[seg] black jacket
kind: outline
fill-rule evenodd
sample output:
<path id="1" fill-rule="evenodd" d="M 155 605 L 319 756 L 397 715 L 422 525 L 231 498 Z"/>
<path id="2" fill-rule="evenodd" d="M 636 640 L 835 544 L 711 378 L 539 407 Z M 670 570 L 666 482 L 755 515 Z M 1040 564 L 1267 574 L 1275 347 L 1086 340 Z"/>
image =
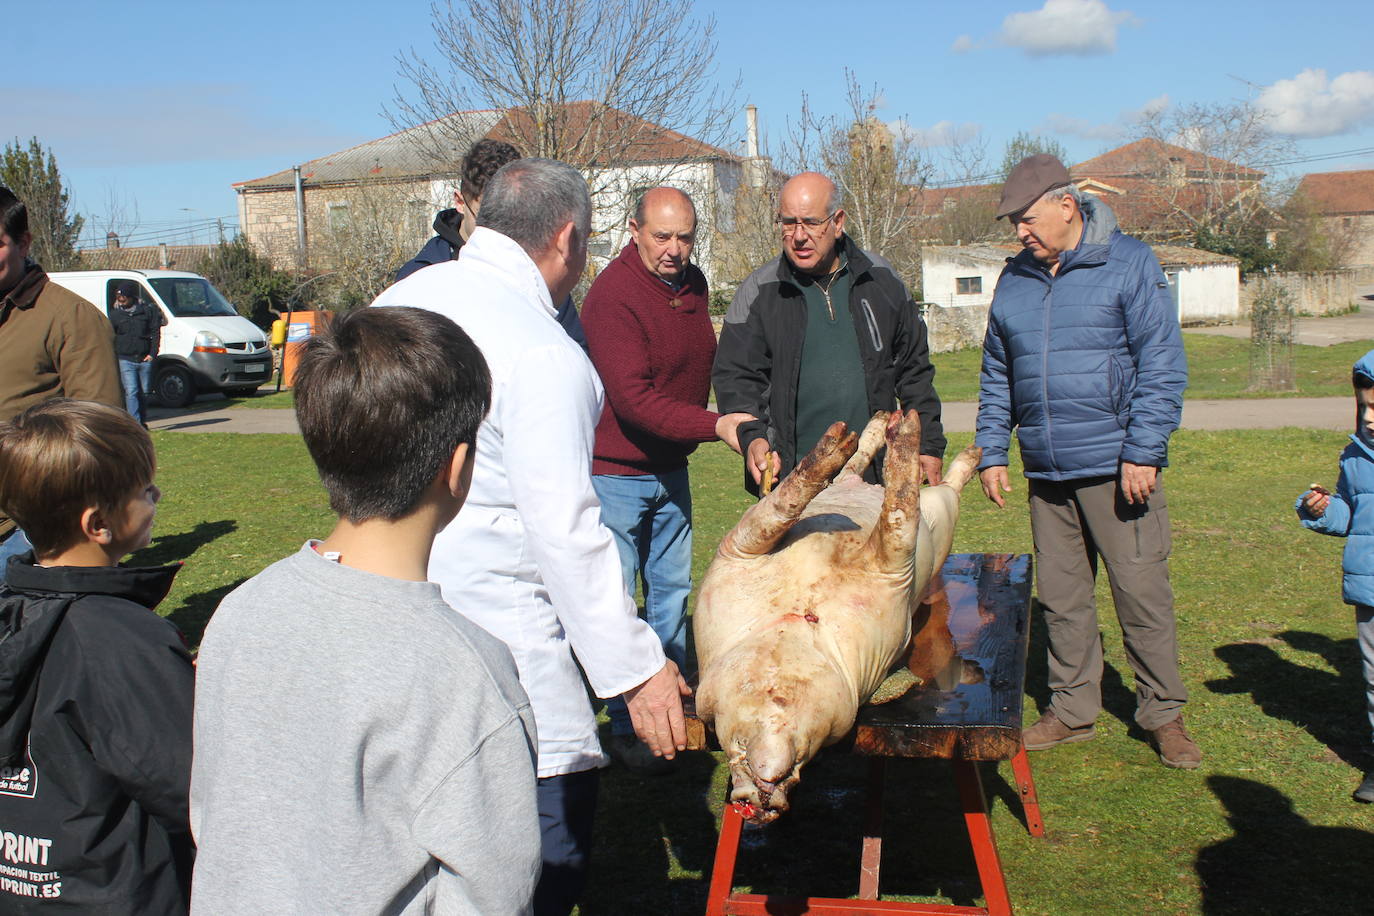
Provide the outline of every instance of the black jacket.
<path id="1" fill-rule="evenodd" d="M 157 356 L 159 349 L 161 328 L 165 322 L 158 306 L 145 301 L 138 301 L 128 310 L 113 305 L 108 311 L 110 322 L 114 330 L 116 356 L 121 360 L 140 361 L 147 356 Z"/>
<path id="2" fill-rule="evenodd" d="M 460 232 L 461 219 L 456 208 L 442 210 L 437 214 L 433 225 L 437 234 L 409 261 L 398 270 L 395 278 L 397 282 L 426 266 L 456 259 L 465 241 Z M 570 296 L 557 308 L 556 319 L 571 339 L 579 345 L 584 352 L 589 352 L 584 330 L 572 297 Z"/>
<path id="3" fill-rule="evenodd" d="M 194 849 L 188 825 L 194 667 L 176 628 L 150 610 L 167 594 L 178 567 L 144 568 L 37 567 L 30 555 L 12 558 L 0 594 L 0 828 L 7 842 L 0 847 L 0 911 L 11 915 L 68 912 L 108 914 L 166 914 L 187 912 Z"/>
<path id="4" fill-rule="evenodd" d="M 807 310 L 803 291 L 797 284 L 785 253 L 752 273 L 737 290 L 722 327 L 712 375 L 719 413 L 746 412 L 760 419 L 739 425 L 739 443 L 746 456 L 750 442 L 766 437 L 780 457 L 784 476 L 799 461 L 798 448 L 809 450 L 815 443 L 796 443 L 796 395 L 801 369 Z M 922 425 L 921 454 L 943 457 L 946 443 L 940 419 L 940 402 L 933 386 L 934 369 L 929 357 L 926 327 L 903 283 L 887 260 L 858 248 L 846 235 L 841 240 L 851 279 L 849 307 L 859 344 L 870 413 L 897 408 L 918 410 Z M 746 485 L 755 492 L 751 477 L 746 473 Z"/>

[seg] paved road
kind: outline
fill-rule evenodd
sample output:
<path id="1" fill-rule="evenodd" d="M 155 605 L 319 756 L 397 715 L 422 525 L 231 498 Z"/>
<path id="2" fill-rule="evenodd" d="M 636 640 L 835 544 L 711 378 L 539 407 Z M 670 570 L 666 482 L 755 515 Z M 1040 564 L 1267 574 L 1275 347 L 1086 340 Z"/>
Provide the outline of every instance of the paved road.
<path id="1" fill-rule="evenodd" d="M 1354 424 L 1350 398 L 1285 398 L 1242 400 L 1186 400 L 1181 428 L 1200 430 L 1262 429 L 1292 426 L 1346 431 Z M 218 396 L 207 396 L 186 409 L 151 408 L 149 425 L 152 429 L 184 432 L 299 433 L 293 410 L 248 408 L 217 409 Z M 1351 340 L 1374 339 L 1374 303 L 1357 313 L 1335 317 L 1299 319 L 1297 323 L 1297 342 L 1320 347 Z M 977 405 L 972 402 L 953 402 L 944 404 L 943 417 L 945 428 L 952 432 L 972 432 Z M 1247 323 L 1209 328 L 1190 328 L 1185 332 L 1245 338 L 1251 333 Z M 1374 287 L 1366 291 L 1366 298 L 1374 299 Z"/>
<path id="2" fill-rule="evenodd" d="M 1219 400 L 1185 400 L 1182 428 L 1194 430 L 1261 429 L 1291 426 L 1348 431 L 1354 422 L 1350 398 L 1292 398 L 1287 399 Z M 299 433 L 292 410 L 240 408 L 215 409 L 212 403 L 198 405 L 199 411 L 153 410 L 149 423 L 151 429 L 183 432 L 272 433 Z M 971 432 L 974 428 L 976 404 L 972 402 L 953 402 L 944 404 L 943 420 L 946 430 L 953 432 Z"/>

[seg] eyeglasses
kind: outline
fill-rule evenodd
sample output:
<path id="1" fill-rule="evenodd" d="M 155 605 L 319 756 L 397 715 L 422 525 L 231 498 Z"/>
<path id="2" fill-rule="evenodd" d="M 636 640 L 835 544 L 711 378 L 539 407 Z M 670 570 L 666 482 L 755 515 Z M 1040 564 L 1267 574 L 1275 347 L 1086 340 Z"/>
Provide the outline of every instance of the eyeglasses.
<path id="1" fill-rule="evenodd" d="M 809 217 L 804 218 L 776 216 L 774 222 L 784 235 L 790 234 L 800 225 L 808 236 L 814 236 L 840 212 L 836 210 L 823 219 Z"/>

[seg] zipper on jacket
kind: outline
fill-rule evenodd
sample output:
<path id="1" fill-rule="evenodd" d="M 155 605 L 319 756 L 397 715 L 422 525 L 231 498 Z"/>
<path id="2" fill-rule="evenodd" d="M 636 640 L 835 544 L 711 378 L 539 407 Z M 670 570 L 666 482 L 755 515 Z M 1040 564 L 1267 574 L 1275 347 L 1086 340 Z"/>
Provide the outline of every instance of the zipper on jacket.
<path id="1" fill-rule="evenodd" d="M 861 305 L 867 322 L 871 340 L 875 353 L 882 353 L 883 346 L 880 334 L 878 330 L 876 319 L 867 297 L 861 299 Z"/>
<path id="2" fill-rule="evenodd" d="M 1050 456 L 1051 467 L 1058 469 L 1058 462 L 1055 453 L 1050 406 L 1048 395 L 1048 368 L 1050 349 L 1051 317 L 1053 282 L 1053 277 L 1045 280 L 1047 288 L 1044 297 L 1043 321 L 1042 364 L 1041 382 L 1042 388 L 1042 401 L 1045 423 L 1046 446 Z"/>

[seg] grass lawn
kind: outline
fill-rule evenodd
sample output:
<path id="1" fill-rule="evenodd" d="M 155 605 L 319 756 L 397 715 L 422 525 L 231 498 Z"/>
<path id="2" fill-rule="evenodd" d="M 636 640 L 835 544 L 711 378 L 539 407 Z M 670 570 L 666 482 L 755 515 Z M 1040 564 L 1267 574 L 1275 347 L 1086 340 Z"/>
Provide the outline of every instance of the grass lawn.
<path id="1" fill-rule="evenodd" d="M 1293 346 L 1297 390 L 1292 392 L 1256 392 L 1248 390 L 1250 343 L 1245 340 L 1184 331 L 1183 337 L 1190 370 L 1190 382 L 1186 397 L 1191 399 L 1350 396 L 1350 366 L 1363 354 L 1374 348 L 1374 340 L 1348 342 L 1325 347 L 1298 345 Z M 982 350 L 976 347 L 949 353 L 931 355 L 937 370 L 936 388 L 944 401 L 977 401 Z"/>
<path id="2" fill-rule="evenodd" d="M 1374 810 L 1350 802 L 1367 733 L 1351 610 L 1339 601 L 1341 541 L 1303 531 L 1291 510 L 1294 497 L 1312 480 L 1333 484 L 1343 433 L 1291 430 L 1175 434 L 1167 481 L 1174 539 L 1172 564 L 1190 728 L 1206 754 L 1200 771 L 1164 769 L 1132 723 L 1133 689 L 1103 577 L 1099 593 L 1108 666 L 1097 740 L 1031 755 L 1048 836 L 1034 840 L 1024 830 L 1006 766 L 983 770 L 1012 903 L 1020 914 L 1366 913 L 1374 896 Z M 304 449 L 295 436 L 155 433 L 164 496 L 153 545 L 133 557 L 134 563 L 187 562 L 163 609 L 195 642 L 223 593 L 330 526 L 331 518 Z M 616 769 L 604 770 L 594 867 L 582 916 L 703 912 L 726 768 L 714 756 L 694 753 L 671 777 L 643 782 Z M 857 887 L 861 771 L 853 758 L 824 755 L 805 770 L 792 813 L 766 831 L 748 832 L 736 876 L 741 889 L 849 896 Z M 899 761 L 890 771 L 884 889 L 888 896 L 965 904 L 977 902 L 977 880 L 948 770 L 936 761 Z M 701 448 L 692 463 L 696 525 L 695 563 L 698 580 L 716 544 L 747 506 L 738 458 L 718 444 Z M 1008 509 L 997 510 L 974 488 L 965 492 L 955 551 L 1030 552 L 1024 480 L 1016 476 Z M 1045 701 L 1043 635 L 1035 618 L 1025 715 L 1030 722 Z"/>

